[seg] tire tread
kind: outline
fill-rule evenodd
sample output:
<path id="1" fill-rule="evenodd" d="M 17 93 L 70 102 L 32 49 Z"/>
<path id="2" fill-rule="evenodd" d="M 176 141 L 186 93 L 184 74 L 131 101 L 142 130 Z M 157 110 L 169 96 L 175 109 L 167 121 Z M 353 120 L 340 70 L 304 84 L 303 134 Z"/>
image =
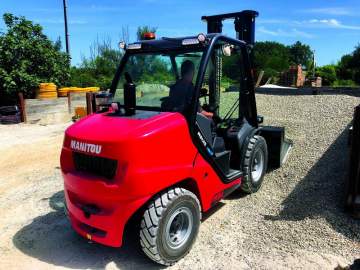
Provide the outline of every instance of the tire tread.
<path id="1" fill-rule="evenodd" d="M 145 211 L 141 222 L 140 229 L 140 242 L 143 252 L 152 260 L 160 264 L 168 266 L 172 265 L 173 263 L 165 260 L 164 258 L 161 258 L 160 254 L 156 245 L 157 233 L 159 222 L 163 215 L 165 211 L 171 204 L 178 197 L 186 195 L 192 197 L 196 201 L 199 208 L 200 218 L 201 221 L 201 210 L 200 203 L 196 195 L 189 191 L 183 188 L 175 187 L 168 190 L 161 194 L 160 194 L 150 201 L 148 207 Z"/>
<path id="2" fill-rule="evenodd" d="M 255 192 L 259 189 L 258 188 L 255 190 L 252 185 L 250 177 L 248 172 L 250 167 L 251 155 L 256 145 L 259 141 L 263 141 L 261 142 L 264 143 L 266 148 L 266 142 L 264 138 L 258 135 L 254 135 L 249 141 L 245 154 L 245 157 L 243 163 L 243 168 L 244 174 L 243 181 L 241 185 L 241 190 L 246 193 L 250 194 Z M 265 163 L 265 171 L 266 169 L 267 165 Z"/>

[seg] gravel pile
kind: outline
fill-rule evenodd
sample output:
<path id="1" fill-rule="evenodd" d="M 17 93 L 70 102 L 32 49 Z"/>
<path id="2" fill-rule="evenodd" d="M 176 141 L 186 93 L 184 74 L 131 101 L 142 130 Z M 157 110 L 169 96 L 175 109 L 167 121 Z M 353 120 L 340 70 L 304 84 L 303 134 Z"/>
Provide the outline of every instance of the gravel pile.
<path id="1" fill-rule="evenodd" d="M 287 162 L 282 168 L 267 174 L 262 187 L 258 193 L 248 196 L 236 193 L 219 204 L 212 214 L 206 214 L 196 242 L 189 255 L 169 269 L 333 269 L 338 265 L 348 265 L 360 256 L 360 221 L 353 220 L 343 213 L 343 200 L 347 158 L 347 127 L 351 120 L 354 107 L 360 102 L 359 98 L 343 95 L 287 96 L 258 94 L 257 101 L 259 114 L 265 115 L 265 125 L 285 126 L 287 137 L 293 140 L 294 145 Z M 135 231 L 133 240 L 120 249 L 116 249 L 88 243 L 71 229 L 62 210 L 63 193 L 58 161 L 64 127 L 46 127 L 46 132 L 40 127 L 26 125 L 12 131 L 4 128 L 3 135 L 14 140 L 9 146 L 0 140 L 2 151 L 0 193 L 0 260 L 4 269 L 64 269 L 160 269 L 146 258 L 135 244 L 138 240 Z M 33 139 L 22 141 L 24 131 Z M 227 93 L 230 100 L 235 101 L 234 93 Z"/>
<path id="2" fill-rule="evenodd" d="M 343 265 L 352 263 L 354 259 L 360 257 L 360 222 L 349 218 L 343 211 L 343 200 L 347 161 L 347 127 L 351 121 L 354 107 L 360 103 L 360 98 L 342 95 L 296 96 L 275 96 L 258 94 L 257 99 L 258 112 L 265 116 L 265 125 L 286 126 L 286 136 L 294 141 L 294 146 L 286 163 L 282 168 L 267 174 L 262 187 L 258 193 L 244 197 L 238 193 L 224 201 L 225 205 L 202 224 L 198 241 L 190 255 L 173 268 L 191 267 L 192 263 L 196 262 L 206 268 L 211 265 L 215 268 L 282 269 L 296 268 L 301 269 L 333 269 L 339 264 Z"/>

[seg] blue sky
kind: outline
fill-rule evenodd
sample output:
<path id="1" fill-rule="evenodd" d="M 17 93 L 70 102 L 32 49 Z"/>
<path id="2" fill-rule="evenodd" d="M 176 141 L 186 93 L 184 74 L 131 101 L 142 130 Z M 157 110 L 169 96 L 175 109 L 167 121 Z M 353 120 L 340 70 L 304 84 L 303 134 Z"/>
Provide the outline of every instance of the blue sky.
<path id="1" fill-rule="evenodd" d="M 157 0 L 142 0 L 124 1 L 107 0 L 103 1 L 87 0 L 68 0 L 69 13 L 70 46 L 73 64 L 80 63 L 82 56 L 89 56 L 89 45 L 98 38 L 110 38 L 115 46 L 122 38 L 122 27 L 128 27 L 131 41 L 135 39 L 135 34 L 137 26 L 148 25 L 157 27 L 157 36 L 179 36 L 196 34 L 202 32 L 206 32 L 206 24 L 200 21 L 201 15 L 211 15 L 219 13 L 238 11 L 245 9 L 253 9 L 259 11 L 260 15 L 257 21 L 256 30 L 256 39 L 260 41 L 267 40 L 277 41 L 286 44 L 291 44 L 298 40 L 310 45 L 316 52 L 317 63 L 321 65 L 335 63 L 345 54 L 352 52 L 355 46 L 360 43 L 360 0 L 345 0 L 341 1 L 329 0 L 275 1 L 257 0 L 235 0 L 220 1 L 210 0 L 206 1 L 176 0 L 163 1 Z M 64 34 L 62 0 L 40 0 L 34 1 L 16 0 L 1 0 L 0 13 L 10 12 L 16 15 L 22 15 L 42 25 L 46 34 L 55 41 L 59 36 L 63 39 Z M 226 23 L 223 31 L 230 36 L 234 36 L 232 23 Z M 4 24 L 0 21 L 0 31 L 4 29 Z"/>

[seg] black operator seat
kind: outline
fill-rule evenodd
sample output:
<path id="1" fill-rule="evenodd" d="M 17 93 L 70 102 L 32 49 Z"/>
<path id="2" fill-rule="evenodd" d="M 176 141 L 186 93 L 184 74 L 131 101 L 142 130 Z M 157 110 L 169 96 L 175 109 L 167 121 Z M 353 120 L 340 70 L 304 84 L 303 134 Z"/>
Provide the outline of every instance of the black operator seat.
<path id="1" fill-rule="evenodd" d="M 213 120 L 207 117 L 200 113 L 197 113 L 196 121 L 200 130 L 206 141 L 210 146 L 214 152 L 214 153 L 218 153 L 226 151 L 225 147 L 225 143 L 223 138 L 222 137 L 218 137 L 213 127 L 214 125 Z"/>
<path id="2" fill-rule="evenodd" d="M 210 147 L 213 152 L 214 153 L 210 153 L 208 148 L 208 151 L 213 157 L 215 161 L 218 165 L 224 174 L 227 175 L 231 172 L 230 166 L 230 162 L 231 152 L 226 149 L 224 139 L 221 137 L 217 136 L 216 132 L 213 127 L 214 127 L 213 120 L 208 118 L 200 113 L 197 113 L 196 120 L 198 126 L 205 140 Z"/>

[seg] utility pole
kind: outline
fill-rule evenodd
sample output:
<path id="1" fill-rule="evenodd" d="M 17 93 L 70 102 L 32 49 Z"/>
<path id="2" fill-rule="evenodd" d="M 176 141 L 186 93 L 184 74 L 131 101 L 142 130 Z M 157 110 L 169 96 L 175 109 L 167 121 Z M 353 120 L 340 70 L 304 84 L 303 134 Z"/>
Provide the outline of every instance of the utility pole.
<path id="1" fill-rule="evenodd" d="M 66 52 L 69 56 L 69 58 L 71 58 L 70 55 L 69 38 L 68 28 L 67 15 L 67 0 L 63 0 L 64 17 L 65 31 L 65 38 L 66 48 Z"/>
<path id="2" fill-rule="evenodd" d="M 316 67 L 315 56 L 315 50 L 313 50 L 313 78 L 315 78 Z"/>

